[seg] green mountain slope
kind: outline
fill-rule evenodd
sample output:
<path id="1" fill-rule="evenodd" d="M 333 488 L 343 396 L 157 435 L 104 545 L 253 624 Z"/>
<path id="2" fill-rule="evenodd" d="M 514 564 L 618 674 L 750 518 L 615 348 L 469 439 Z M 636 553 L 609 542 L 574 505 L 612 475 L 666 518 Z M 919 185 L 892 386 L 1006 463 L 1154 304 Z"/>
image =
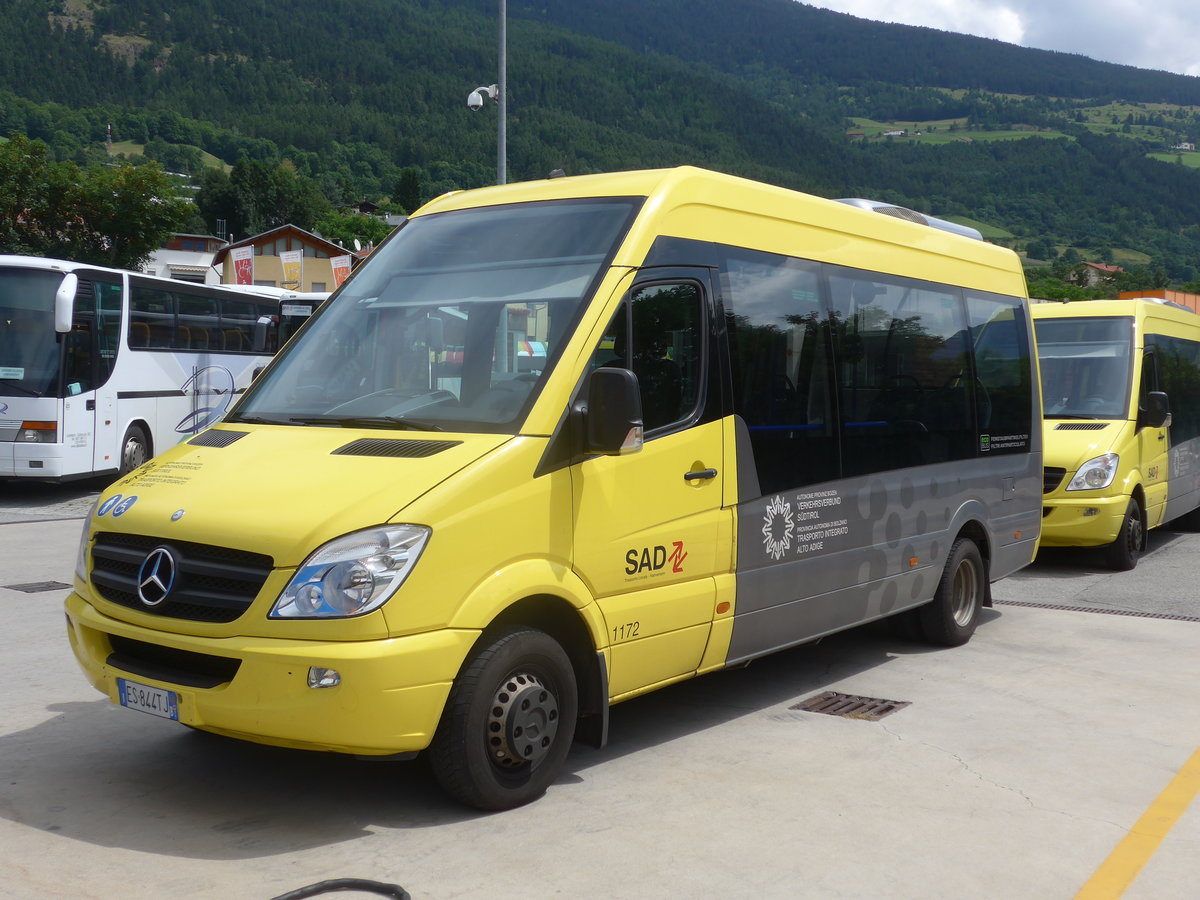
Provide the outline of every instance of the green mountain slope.
<path id="1" fill-rule="evenodd" d="M 542 178 L 555 167 L 574 173 L 692 163 L 830 196 L 868 196 L 990 223 L 1017 245 L 1036 238 L 1092 250 L 1136 250 L 1178 280 L 1196 279 L 1200 248 L 1200 170 L 1147 157 L 1200 129 L 1200 79 L 1150 72 L 934 31 L 872 23 L 782 0 L 610 0 L 603 4 L 509 1 L 509 179 Z M 403 168 L 419 169 L 426 194 L 489 183 L 494 177 L 496 110 L 467 111 L 467 91 L 496 77 L 496 5 L 486 0 L 296 0 L 288 5 L 255 0 L 9 0 L 10 14 L 0 18 L 0 134 L 15 131 L 48 141 L 60 157 L 95 158 L 110 123 L 115 141 L 132 141 L 176 169 L 199 166 L 202 150 L 230 165 L 240 158 L 288 163 L 342 198 L 390 195 Z M 1069 138 L 999 141 L 918 142 L 848 140 L 849 115 L 911 123 L 938 120 L 978 128 L 1053 128 Z M 1101 135 L 1090 110 L 1117 97 L 1155 106 L 1158 124 L 1112 121 Z"/>

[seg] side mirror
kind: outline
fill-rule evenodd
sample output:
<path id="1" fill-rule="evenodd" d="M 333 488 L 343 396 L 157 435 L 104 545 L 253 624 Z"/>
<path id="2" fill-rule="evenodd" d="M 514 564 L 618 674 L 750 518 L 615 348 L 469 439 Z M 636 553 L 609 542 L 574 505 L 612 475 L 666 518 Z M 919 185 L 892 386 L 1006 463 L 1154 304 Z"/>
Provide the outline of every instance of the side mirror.
<path id="1" fill-rule="evenodd" d="M 633 372 L 622 368 L 600 368 L 590 374 L 586 391 L 587 405 L 583 411 L 584 425 L 584 452 L 590 454 L 623 455 L 639 451 L 643 444 L 643 421 L 639 384 Z"/>
<path id="2" fill-rule="evenodd" d="M 1154 428 L 1158 428 L 1171 425 L 1171 418 L 1168 397 L 1165 392 L 1148 392 L 1145 407 L 1138 411 L 1142 426 Z"/>
<path id="3" fill-rule="evenodd" d="M 270 316 L 260 316 L 256 321 L 253 328 L 253 350 L 260 353 L 265 352 L 268 345 L 269 334 L 270 330 L 275 324 Z"/>
<path id="4" fill-rule="evenodd" d="M 74 300 L 78 287 L 79 280 L 77 275 L 73 273 L 68 273 L 64 277 L 56 292 L 54 317 L 55 331 L 61 334 L 69 333 L 72 329 Z"/>

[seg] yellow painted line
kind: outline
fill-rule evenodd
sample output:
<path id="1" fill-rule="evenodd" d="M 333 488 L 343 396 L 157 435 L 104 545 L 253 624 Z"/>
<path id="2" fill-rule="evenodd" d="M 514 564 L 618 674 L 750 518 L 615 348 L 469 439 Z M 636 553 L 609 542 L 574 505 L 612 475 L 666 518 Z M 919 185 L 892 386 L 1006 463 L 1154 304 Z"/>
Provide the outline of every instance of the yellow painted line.
<path id="1" fill-rule="evenodd" d="M 1200 792 L 1200 749 L 1198 749 L 1179 771 L 1078 893 L 1075 900 L 1114 900 L 1121 897 L 1156 851 L 1162 841 L 1183 815 Z"/>

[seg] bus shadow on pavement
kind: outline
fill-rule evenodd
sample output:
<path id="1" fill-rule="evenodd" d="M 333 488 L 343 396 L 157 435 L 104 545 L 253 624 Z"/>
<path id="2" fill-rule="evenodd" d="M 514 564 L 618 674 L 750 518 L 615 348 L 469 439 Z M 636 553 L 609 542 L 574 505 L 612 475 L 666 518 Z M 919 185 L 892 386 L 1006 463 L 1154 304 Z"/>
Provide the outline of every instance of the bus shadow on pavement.
<path id="1" fill-rule="evenodd" d="M 465 821 L 485 814 L 456 805 L 439 790 L 423 760 L 405 762 L 379 761 L 262 746 L 212 735 L 114 707 L 104 700 L 57 703 L 46 707 L 53 716 L 38 725 L 0 737 L 0 783 L 7 785 L 0 816 L 22 825 L 99 846 L 128 849 L 170 857 L 225 860 L 253 859 L 326 846 L 370 835 L 372 828 L 417 829 Z M 848 677 L 912 653 L 949 652 L 900 640 L 879 622 L 766 657 L 743 668 L 710 674 L 613 707 L 609 746 L 600 750 L 576 744 L 554 791 L 568 790 L 592 767 L 800 699 Z"/>
<path id="2" fill-rule="evenodd" d="M 1019 581 L 1025 578 L 1078 578 L 1081 574 L 1114 575 L 1119 576 L 1123 574 L 1112 569 L 1105 563 L 1101 549 L 1095 548 L 1044 547 L 1039 549 L 1037 557 L 1030 566 L 1008 577 L 1013 581 Z M 1167 550 L 1187 538 L 1188 532 L 1173 529 L 1168 526 L 1148 532 L 1147 545 L 1141 559 L 1146 559 Z"/>
<path id="3" fill-rule="evenodd" d="M 907 640 L 894 635 L 885 621 L 868 624 L 807 644 L 758 658 L 745 667 L 719 671 L 675 685 L 612 707 L 608 745 L 602 751 L 577 746 L 567 761 L 566 771 L 577 773 L 592 766 L 681 738 L 785 704 L 789 705 L 861 673 L 884 666 L 896 658 L 931 653 L 952 653 L 956 650 Z M 980 629 L 1000 614 L 986 607 L 980 614 Z"/>

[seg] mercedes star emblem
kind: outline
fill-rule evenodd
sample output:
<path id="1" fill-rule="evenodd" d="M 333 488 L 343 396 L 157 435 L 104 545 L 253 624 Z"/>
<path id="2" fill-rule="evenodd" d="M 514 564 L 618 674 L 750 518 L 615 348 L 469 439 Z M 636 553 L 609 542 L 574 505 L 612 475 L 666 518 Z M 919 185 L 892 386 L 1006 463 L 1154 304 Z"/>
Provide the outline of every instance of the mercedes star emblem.
<path id="1" fill-rule="evenodd" d="M 156 607 L 164 601 L 173 587 L 176 576 L 176 562 L 168 548 L 159 546 L 149 553 L 142 563 L 138 573 L 137 591 L 139 599 L 146 607 Z"/>

